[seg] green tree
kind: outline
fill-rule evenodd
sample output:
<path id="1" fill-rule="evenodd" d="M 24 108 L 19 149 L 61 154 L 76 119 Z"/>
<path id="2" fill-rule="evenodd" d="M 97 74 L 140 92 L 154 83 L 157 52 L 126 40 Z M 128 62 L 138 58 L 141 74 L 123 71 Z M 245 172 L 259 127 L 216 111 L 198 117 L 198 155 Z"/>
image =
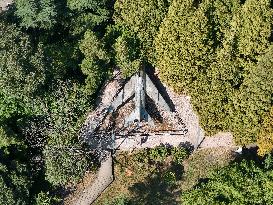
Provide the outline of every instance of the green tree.
<path id="1" fill-rule="evenodd" d="M 0 200 L 1 204 L 6 205 L 12 204 L 25 205 L 29 204 L 30 199 L 29 195 L 30 182 L 27 176 L 27 170 L 25 166 L 13 160 L 10 164 L 11 168 L 1 163 L 0 164 Z"/>
<path id="2" fill-rule="evenodd" d="M 27 165 L 21 161 L 25 160 L 23 156 L 26 147 L 22 141 L 18 139 L 18 137 L 9 127 L 1 125 L 0 128 L 0 203 L 4 205 L 15 204 L 25 205 L 29 204 L 30 200 L 30 194 L 29 190 L 32 182 L 31 181 L 29 175 L 27 171 Z"/>
<path id="3" fill-rule="evenodd" d="M 247 161 L 245 160 L 239 163 L 234 163 L 226 167 L 212 173 L 206 182 L 200 183 L 194 188 L 182 194 L 182 204 L 185 205 L 189 204 L 192 205 L 198 205 L 209 204 L 213 205 L 220 204 L 243 204 L 273 204 L 273 196 L 272 169 L 272 158 L 270 157 L 265 160 L 263 167 L 253 161 Z"/>
<path id="4" fill-rule="evenodd" d="M 270 111 L 265 117 L 263 121 L 263 124 L 257 140 L 258 146 L 259 147 L 258 154 L 262 156 L 263 156 L 266 154 L 270 154 L 273 150 L 273 106 Z"/>
<path id="5" fill-rule="evenodd" d="M 157 60 L 161 78 L 179 92 L 185 92 L 191 96 L 191 101 L 195 109 L 199 113 L 201 124 L 208 134 L 213 134 L 219 131 L 233 131 L 237 143 L 244 144 L 254 141 L 258 134 L 263 113 L 267 112 L 270 107 L 272 91 L 271 87 L 271 65 L 266 65 L 269 71 L 268 76 L 264 74 L 266 69 L 262 67 L 265 58 L 270 58 L 270 39 L 272 27 L 272 10 L 270 6 L 270 1 L 259 1 L 247 0 L 242 6 L 238 0 L 231 0 L 224 3 L 220 1 L 203 1 L 196 6 L 192 1 L 185 1 L 181 2 L 177 0 L 172 3 L 167 16 L 162 25 L 158 36 L 156 40 Z"/>
<path id="6" fill-rule="evenodd" d="M 139 47 L 139 43 L 135 37 L 131 34 L 128 32 L 123 32 L 121 36 L 120 36 L 116 39 L 116 43 L 114 44 L 115 56 L 115 61 L 116 65 L 120 68 L 124 77 L 129 77 L 134 74 L 138 71 L 141 65 L 140 52 Z"/>
<path id="7" fill-rule="evenodd" d="M 227 52 L 234 52 L 236 56 L 229 59 L 234 62 L 233 78 L 231 82 L 235 90 L 230 97 L 231 105 L 228 111 L 230 115 L 230 128 L 234 134 L 237 143 L 244 144 L 251 142 L 256 141 L 258 135 L 260 130 L 263 115 L 269 110 L 272 104 L 272 98 L 271 96 L 273 92 L 272 85 L 273 76 L 272 61 L 270 60 L 272 57 L 272 47 L 269 49 L 270 39 L 272 29 L 273 11 L 270 6 L 270 1 L 265 0 L 257 2 L 252 0 L 247 0 L 240 10 L 234 17 L 232 24 L 233 26 L 231 34 L 226 36 L 227 41 L 233 42 L 232 48 Z M 226 61 L 222 61 L 224 65 L 222 70 L 228 70 L 229 64 L 225 65 Z"/>
<path id="8" fill-rule="evenodd" d="M 84 34 L 84 32 L 88 30 L 88 29 L 93 30 L 96 28 L 102 28 L 110 21 L 110 19 L 112 12 L 112 2 L 108 0 L 68 0 L 67 3 L 68 8 L 71 10 L 72 17 L 71 20 L 70 29 L 72 30 L 72 34 L 76 35 L 80 34 Z M 95 30 L 99 31 L 99 29 Z"/>
<path id="9" fill-rule="evenodd" d="M 189 0 L 186 1 L 174 0 L 170 6 L 168 14 L 162 24 L 158 35 L 155 41 L 157 56 L 157 65 L 160 70 L 160 74 L 162 79 L 178 91 L 187 91 L 190 89 L 195 87 L 197 82 L 201 88 L 201 84 L 205 84 L 207 82 L 202 82 L 202 75 L 206 75 L 207 70 L 209 66 L 214 60 L 216 53 L 215 51 L 222 46 L 221 42 L 225 31 L 227 28 L 234 12 L 239 5 L 238 1 L 231 0 L 226 2 L 225 4 L 220 1 L 204 1 L 197 8 L 193 3 L 193 1 Z"/>
<path id="10" fill-rule="evenodd" d="M 47 142 L 43 151 L 46 171 L 46 179 L 54 185 L 64 185 L 70 182 L 74 182 L 81 178 L 92 164 L 92 159 L 79 141 L 77 137 L 80 127 L 84 121 L 85 114 L 91 107 L 91 98 L 85 94 L 77 84 L 69 83 L 70 82 L 65 83 L 59 82 L 60 83 L 54 86 L 56 91 L 53 91 L 53 95 L 49 95 L 46 99 L 46 103 L 44 105 L 45 114 L 49 122 L 45 130 L 47 138 Z"/>
<path id="11" fill-rule="evenodd" d="M 110 60 L 110 56 L 105 48 L 105 43 L 100 40 L 99 39 L 94 32 L 88 30 L 85 34 L 83 39 L 80 44 L 80 49 L 82 53 L 83 53 L 85 57 L 82 62 L 81 65 L 81 69 L 82 71 L 87 77 L 85 81 L 86 83 L 86 90 L 87 92 L 92 94 L 97 91 L 97 90 L 107 76 L 109 67 Z"/>
<path id="12" fill-rule="evenodd" d="M 10 25 L 4 21 L 0 21 L 0 59 L 1 63 L 0 68 L 0 102 L 1 106 L 0 111 L 0 118 L 4 116 L 8 117 L 13 114 L 22 114 L 30 111 L 28 104 L 33 104 L 31 98 L 38 94 L 45 82 L 46 78 L 45 59 L 42 47 L 42 45 L 34 46 L 27 35 L 22 32 L 14 25 Z"/>
<path id="13" fill-rule="evenodd" d="M 227 98 L 226 93 L 232 92 L 232 87 L 229 83 L 225 83 L 224 79 L 215 79 L 218 73 L 223 70 L 214 69 L 213 63 L 220 58 L 216 55 L 222 56 L 218 52 L 223 46 L 223 40 L 225 33 L 229 30 L 231 21 L 234 13 L 236 13 L 241 4 L 236 0 L 231 0 L 224 3 L 221 1 L 203 1 L 199 5 L 195 5 L 190 1 L 173 1 L 169 9 L 168 15 L 161 26 L 159 34 L 156 39 L 157 65 L 160 70 L 161 79 L 166 82 L 178 92 L 185 92 L 191 96 L 191 100 L 195 108 L 199 114 L 202 125 L 209 135 L 217 131 L 228 129 L 225 125 L 227 114 L 224 109 L 227 107 Z M 227 81 L 234 76 L 227 76 L 231 73 L 223 73 Z"/>
<path id="14" fill-rule="evenodd" d="M 23 27 L 30 28 L 50 29 L 55 25 L 57 16 L 56 5 L 57 4 L 53 1 L 55 0 L 17 0 L 15 1 L 16 9 L 16 14 L 21 20 L 21 24 Z"/>
<path id="15" fill-rule="evenodd" d="M 155 63 L 155 58 L 154 39 L 158 33 L 159 27 L 164 18 L 167 13 L 170 2 L 169 0 L 138 0 L 132 1 L 128 0 L 122 1 L 124 0 L 118 0 L 115 4 L 114 20 L 116 24 L 121 25 L 126 30 L 131 30 L 131 32 L 135 33 L 137 37 L 141 42 L 140 49 L 144 58 L 145 56 L 151 63 Z"/>

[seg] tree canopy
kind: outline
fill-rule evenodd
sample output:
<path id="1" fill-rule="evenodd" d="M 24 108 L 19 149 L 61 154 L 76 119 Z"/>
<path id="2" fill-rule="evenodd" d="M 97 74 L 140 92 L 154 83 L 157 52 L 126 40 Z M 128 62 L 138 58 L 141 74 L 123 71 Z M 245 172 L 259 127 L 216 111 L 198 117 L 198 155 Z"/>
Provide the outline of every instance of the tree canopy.
<path id="1" fill-rule="evenodd" d="M 264 162 L 263 166 L 259 166 L 257 162 L 251 161 L 247 161 L 245 160 L 239 163 L 234 163 L 220 170 L 213 172 L 207 180 L 207 182 L 199 183 L 194 189 L 184 193 L 181 198 L 183 205 L 192 204 L 198 205 L 205 204 L 210 204 L 214 205 L 219 204 L 271 204 L 273 195 L 272 188 L 272 158 L 269 156 Z"/>
<path id="2" fill-rule="evenodd" d="M 260 2 L 256 1 L 248 0 L 243 4 L 239 1 L 231 0 L 224 3 L 221 1 L 203 1 L 197 5 L 194 5 L 193 1 L 181 1 L 177 0 L 172 2 L 167 16 L 160 27 L 159 33 L 156 39 L 157 63 L 160 73 L 161 79 L 166 82 L 178 92 L 184 92 L 190 95 L 195 109 L 199 114 L 202 126 L 208 134 L 213 134 L 220 131 L 232 131 L 235 137 L 236 143 L 246 144 L 256 140 L 260 127 L 260 123 L 264 113 L 268 111 L 272 103 L 272 86 L 268 84 L 266 86 L 258 86 L 257 82 L 262 83 L 269 83 L 272 77 L 271 74 L 272 66 L 268 66 L 269 72 L 268 76 L 263 75 L 262 60 L 267 53 L 271 42 L 272 22 L 272 9 L 270 6 L 270 1 L 264 1 Z"/>
<path id="3" fill-rule="evenodd" d="M 179 94 L 189 95 L 194 109 L 207 135 L 212 135 L 220 131 L 232 132 L 236 143 L 242 145 L 254 142 L 258 143 L 261 157 L 272 152 L 273 62 L 273 9 L 271 0 L 201 0 L 115 0 L 15 0 L 7 11 L 0 11 L 0 174 L 0 204 L 51 204 L 58 203 L 59 189 L 76 182 L 89 170 L 93 170 L 96 160 L 86 144 L 76 138 L 88 112 L 95 107 L 95 100 L 102 86 L 113 74 L 113 69 L 119 69 L 124 79 L 128 78 L 137 72 L 140 67 L 155 67 L 161 80 Z M 185 204 L 227 203 L 248 204 L 272 203 L 270 187 L 272 166 L 268 167 L 245 161 L 230 166 L 213 174 L 207 183 L 200 184 L 193 190 L 183 195 Z M 270 163 L 270 156 L 266 162 Z"/>

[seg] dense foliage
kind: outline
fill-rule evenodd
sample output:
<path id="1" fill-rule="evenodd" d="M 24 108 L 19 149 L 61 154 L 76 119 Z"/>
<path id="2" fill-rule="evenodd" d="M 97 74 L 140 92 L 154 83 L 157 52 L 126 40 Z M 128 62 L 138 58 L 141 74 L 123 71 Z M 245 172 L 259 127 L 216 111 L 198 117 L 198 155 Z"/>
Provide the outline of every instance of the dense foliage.
<path id="1" fill-rule="evenodd" d="M 207 182 L 200 183 L 193 189 L 187 192 L 182 194 L 182 204 L 197 205 L 210 204 L 212 205 L 221 204 L 272 204 L 273 196 L 272 169 L 272 159 L 270 155 L 268 158 L 266 158 L 263 165 L 259 165 L 259 164 L 253 161 L 247 161 L 245 160 L 239 163 L 235 163 L 213 173 L 211 175 L 206 181 Z"/>
<path id="2" fill-rule="evenodd" d="M 87 113 L 93 108 L 97 93 L 106 80 L 111 77 L 113 69 L 118 67 L 125 78 L 134 74 L 140 67 L 152 64 L 159 72 L 160 78 L 177 92 L 190 95 L 193 106 L 199 115 L 201 124 L 208 134 L 213 134 L 219 131 L 232 131 L 237 143 L 244 144 L 258 140 L 260 155 L 272 152 L 273 60 L 273 16 L 272 1 L 268 0 L 205 0 L 199 1 L 189 0 L 61 0 L 15 0 L 13 6 L 0 14 L 0 200 L 0 204 L 57 204 L 56 192 L 68 184 L 74 183 L 83 176 L 86 171 L 93 168 L 94 158 L 86 145 L 76 137 Z M 145 150 L 144 154 L 148 160 L 157 163 L 170 157 L 175 163 L 180 165 L 186 154 L 183 150 L 160 147 L 156 149 Z M 270 173 L 268 169 L 244 162 L 225 169 L 230 171 L 241 170 L 261 178 L 257 183 L 253 181 L 257 195 L 265 193 L 258 183 L 269 180 Z M 172 181 L 173 174 L 159 177 Z M 235 180 L 245 179 L 243 175 L 236 175 Z M 248 192 L 238 193 L 238 201 L 241 196 Z M 221 177 L 227 173 L 224 169 Z M 189 201 L 193 199 L 188 193 Z"/>
<path id="3" fill-rule="evenodd" d="M 56 18 L 57 14 L 56 7 L 54 0 L 17 0 L 15 1 L 16 9 L 16 14 L 21 20 L 21 25 L 27 28 L 34 28 L 49 29 L 53 27 L 56 22 Z"/>
<path id="4" fill-rule="evenodd" d="M 155 58 L 154 39 L 158 32 L 159 27 L 165 16 L 168 10 L 169 5 L 171 0 L 137 0 L 133 1 L 129 0 L 116 0 L 115 7 L 114 20 L 116 24 L 122 26 L 124 30 L 129 30 L 136 35 L 136 37 L 140 42 L 139 48 L 141 51 L 143 58 L 147 60 L 151 63 L 155 63 Z"/>
<path id="5" fill-rule="evenodd" d="M 258 145 L 259 149 L 258 151 L 259 155 L 264 156 L 265 154 L 269 154 L 272 152 L 273 148 L 273 106 L 270 111 L 264 119 L 261 131 L 260 131 L 258 139 Z"/>
<path id="6" fill-rule="evenodd" d="M 272 95 L 273 91 L 272 80 L 272 64 L 265 59 L 273 58 L 271 49 L 272 21 L 273 15 L 270 1 L 262 1 L 248 0 L 243 4 L 236 0 L 230 0 L 225 2 L 205 0 L 196 5 L 190 0 L 185 1 L 175 0 L 171 5 L 167 16 L 161 26 L 156 40 L 157 64 L 160 70 L 161 78 L 179 92 L 185 92 L 191 96 L 194 107 L 199 114 L 202 125 L 209 135 L 221 131 L 233 131 L 237 143 L 243 144 L 255 141 L 259 132 L 263 114 L 268 111 L 272 104 Z M 267 68 L 263 67 L 266 61 Z M 267 69 L 268 75 L 264 74 Z"/>
<path id="7" fill-rule="evenodd" d="M 92 109 L 95 93 L 106 78 L 108 73 L 109 67 L 107 59 L 101 59 L 96 49 L 102 49 L 102 43 L 94 44 L 89 37 L 92 32 L 94 37 L 102 35 L 112 12 L 110 1 L 53 1 L 49 0 L 31 1 L 17 0 L 9 10 L 0 14 L 0 98 L 0 186 L 1 192 L 0 196 L 1 204 L 58 204 L 57 196 L 58 190 L 67 184 L 76 182 L 83 176 L 85 172 L 93 167 L 94 159 L 85 145 L 77 139 L 77 135 L 88 111 Z M 91 74 L 96 79 L 92 87 L 88 78 Z M 92 66 L 97 64 L 104 68 L 95 72 Z M 86 62 L 93 60 L 94 64 L 90 67 Z M 102 61 L 107 63 L 102 66 Z M 94 48 L 93 53 L 89 53 Z"/>
<path id="8" fill-rule="evenodd" d="M 31 183 L 26 163 L 24 161 L 24 154 L 26 147 L 16 138 L 16 134 L 6 127 L 0 127 L 0 204 L 30 204 L 30 197 L 29 199 L 30 194 L 29 190 Z"/>

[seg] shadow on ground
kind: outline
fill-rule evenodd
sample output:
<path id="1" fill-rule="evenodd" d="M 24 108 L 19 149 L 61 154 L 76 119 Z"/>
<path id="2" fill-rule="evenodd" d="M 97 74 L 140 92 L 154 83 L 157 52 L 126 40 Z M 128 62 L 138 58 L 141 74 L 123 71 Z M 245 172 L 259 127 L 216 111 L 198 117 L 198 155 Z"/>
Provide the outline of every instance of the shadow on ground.
<path id="1" fill-rule="evenodd" d="M 175 205 L 179 204 L 177 200 L 177 194 L 174 194 L 178 188 L 176 181 L 181 179 L 183 175 L 183 168 L 181 165 L 173 164 L 166 170 L 154 173 L 147 177 L 145 181 L 143 182 L 136 183 L 132 186 L 129 189 L 133 196 L 130 200 L 128 204 L 135 205 L 157 205 L 162 204 Z"/>

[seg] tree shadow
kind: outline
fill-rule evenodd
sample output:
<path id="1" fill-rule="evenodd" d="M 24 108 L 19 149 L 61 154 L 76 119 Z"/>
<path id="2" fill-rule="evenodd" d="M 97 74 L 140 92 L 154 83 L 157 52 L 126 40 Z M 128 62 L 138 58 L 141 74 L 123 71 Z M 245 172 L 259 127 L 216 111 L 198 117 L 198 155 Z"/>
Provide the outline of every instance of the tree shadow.
<path id="1" fill-rule="evenodd" d="M 148 64 L 146 64 L 145 67 L 145 71 L 148 75 L 158 90 L 162 96 L 163 98 L 169 106 L 172 112 L 175 111 L 175 106 L 173 102 L 167 92 L 166 88 L 162 83 L 158 76 L 155 75 L 155 69 L 152 65 Z"/>
<path id="2" fill-rule="evenodd" d="M 157 205 L 161 204 L 176 205 L 180 203 L 177 200 L 177 196 L 175 193 L 178 188 L 180 187 L 176 184 L 176 180 L 180 180 L 184 172 L 183 167 L 174 163 L 172 163 L 166 170 L 162 171 L 163 170 L 153 173 L 147 177 L 145 181 L 136 183 L 132 186 L 129 189 L 133 196 L 129 201 L 129 204 L 136 205 Z"/>
<path id="3" fill-rule="evenodd" d="M 243 146 L 242 149 L 242 153 L 235 153 L 234 151 L 234 160 L 230 163 L 235 162 L 239 163 L 244 160 L 250 161 L 253 161 L 259 164 L 261 164 L 263 160 L 263 157 L 259 156 L 258 153 L 258 146 L 256 145 L 252 145 L 254 146 Z"/>

